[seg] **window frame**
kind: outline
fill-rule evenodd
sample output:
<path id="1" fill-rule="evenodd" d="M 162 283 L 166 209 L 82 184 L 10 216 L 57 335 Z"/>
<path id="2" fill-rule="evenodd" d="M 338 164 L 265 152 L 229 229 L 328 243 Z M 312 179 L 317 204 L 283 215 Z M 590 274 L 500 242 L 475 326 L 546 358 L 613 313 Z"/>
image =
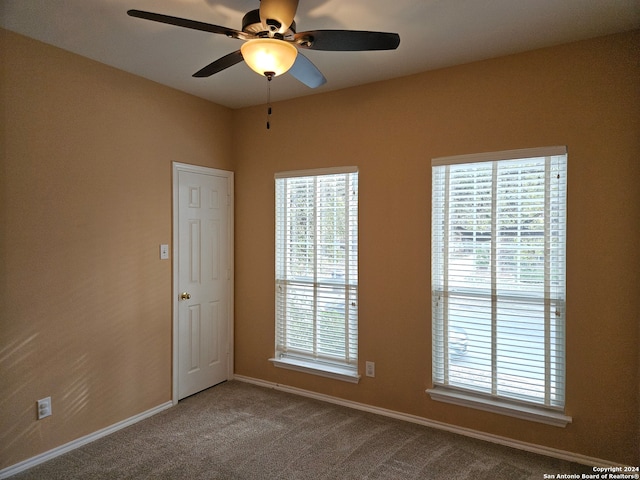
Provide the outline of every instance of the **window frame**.
<path id="1" fill-rule="evenodd" d="M 276 212 L 275 253 L 275 357 L 268 359 L 277 367 L 312 374 L 353 383 L 359 383 L 357 350 L 358 294 L 358 188 L 358 168 L 353 166 L 279 172 L 275 174 L 275 208 Z M 281 203 L 279 188 L 286 188 L 286 181 L 302 177 L 311 177 L 315 183 L 320 177 L 331 176 L 344 176 L 346 189 L 352 184 L 355 175 L 355 206 L 349 194 L 345 193 L 345 214 L 344 223 L 339 223 L 345 230 L 345 259 L 341 265 L 345 270 L 344 279 L 321 279 L 317 257 L 313 269 L 313 277 L 298 278 L 286 270 L 292 261 L 287 253 L 291 244 L 283 243 L 288 241 L 288 222 L 287 206 Z M 338 356 L 324 355 L 315 345 L 319 332 L 322 314 L 318 299 L 328 302 L 341 293 L 328 292 L 334 288 L 344 295 L 344 305 L 341 320 L 345 322 L 344 360 L 339 360 Z M 313 310 L 309 313 L 313 318 L 313 345 L 308 344 L 309 351 L 293 348 L 287 338 L 287 329 L 292 327 L 287 322 L 287 301 L 291 300 L 289 290 L 294 288 L 313 289 L 312 297 L 307 295 L 309 299 L 313 298 Z M 313 192 L 313 205 L 308 207 L 310 216 L 314 216 L 314 233 L 318 232 L 319 208 L 325 204 L 317 198 L 319 190 Z M 311 242 L 317 250 L 321 242 L 318 236 Z"/>
<path id="2" fill-rule="evenodd" d="M 447 262 L 445 253 L 437 253 L 435 249 L 443 247 L 437 245 L 436 235 L 440 232 L 443 238 L 452 236 L 436 226 L 436 211 L 440 203 L 448 210 L 447 193 L 443 192 L 441 199 L 436 197 L 436 168 L 466 164 L 478 164 L 482 162 L 497 162 L 532 158 L 564 156 L 564 173 L 567 168 L 567 146 L 557 146 L 445 157 L 432 159 L 432 180 L 434 187 L 432 191 L 432 250 L 431 254 L 432 276 L 432 362 L 432 387 L 426 391 L 433 400 L 459 405 L 563 427 L 573 420 L 564 413 L 566 376 L 564 370 L 564 358 L 566 354 L 566 347 L 563 340 L 561 347 L 563 359 L 561 405 L 551 405 L 547 401 L 538 403 L 507 396 L 498 395 L 495 390 L 485 391 L 478 387 L 466 389 L 459 380 L 456 385 L 451 385 L 448 369 L 449 355 L 448 339 L 446 334 L 448 321 L 445 312 L 440 324 L 436 317 L 441 314 L 438 310 L 437 292 L 443 287 L 437 287 L 436 275 L 444 275 L 446 268 L 443 262 Z M 552 301 L 560 302 L 562 310 L 562 333 L 564 337 L 566 277 L 563 270 L 563 281 L 561 291 Z M 564 236 L 562 247 L 562 269 L 566 261 L 566 217 L 563 217 Z M 493 358 L 496 354 L 495 329 L 490 336 L 490 351 Z M 563 178 L 562 195 L 563 209 L 566 213 L 566 178 Z M 491 193 L 491 216 L 495 215 L 495 193 Z M 444 339 L 444 347 L 435 348 L 438 334 Z M 495 242 L 490 238 L 491 254 L 495 253 Z M 550 342 L 545 324 L 545 346 Z M 494 317 L 497 307 L 493 306 L 492 325 L 496 322 Z M 449 295 L 446 285 L 440 295 Z M 545 301 L 549 301 L 549 292 L 543 296 Z M 490 283 L 496 282 L 492 272 Z M 492 302 L 498 302 L 494 294 Z M 545 211 L 545 221 L 549 215 Z M 535 296 L 526 294 L 530 299 Z M 545 263 L 549 260 L 545 254 Z M 545 386 L 545 398 L 548 393 Z M 444 180 L 447 186 L 449 180 Z M 498 360 L 492 359 L 492 364 Z"/>

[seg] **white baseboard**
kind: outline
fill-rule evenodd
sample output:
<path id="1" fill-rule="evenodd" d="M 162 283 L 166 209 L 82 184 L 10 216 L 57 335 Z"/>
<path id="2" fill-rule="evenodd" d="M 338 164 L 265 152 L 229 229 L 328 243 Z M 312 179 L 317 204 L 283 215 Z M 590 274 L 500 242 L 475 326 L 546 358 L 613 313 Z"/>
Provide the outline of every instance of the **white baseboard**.
<path id="1" fill-rule="evenodd" d="M 138 422 L 154 415 L 173 406 L 173 402 L 169 401 L 151 409 L 129 418 L 110 426 L 53 449 L 6 468 L 0 471 L 0 479 L 4 479 L 73 450 Z"/>
<path id="2" fill-rule="evenodd" d="M 234 379 L 239 381 L 286 392 L 344 406 L 355 409 L 406 421 L 445 431 L 537 454 L 590 466 L 607 467 L 624 467 L 625 465 L 616 463 L 606 460 L 591 457 L 580 454 L 529 443 L 436 421 L 421 417 L 347 400 L 289 386 L 235 374 Z"/>

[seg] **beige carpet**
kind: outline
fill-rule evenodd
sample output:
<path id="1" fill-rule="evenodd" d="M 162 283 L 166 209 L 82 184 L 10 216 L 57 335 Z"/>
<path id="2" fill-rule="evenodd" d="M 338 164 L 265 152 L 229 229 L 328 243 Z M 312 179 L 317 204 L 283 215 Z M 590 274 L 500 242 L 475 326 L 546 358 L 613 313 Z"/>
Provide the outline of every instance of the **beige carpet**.
<path id="1" fill-rule="evenodd" d="M 591 468 L 484 442 L 373 414 L 359 411 L 232 380 L 181 401 L 177 406 L 148 419 L 12 477 L 17 479 L 190 479 L 265 479 L 440 479 L 543 480 L 544 474 L 573 473 L 591 473 Z"/>

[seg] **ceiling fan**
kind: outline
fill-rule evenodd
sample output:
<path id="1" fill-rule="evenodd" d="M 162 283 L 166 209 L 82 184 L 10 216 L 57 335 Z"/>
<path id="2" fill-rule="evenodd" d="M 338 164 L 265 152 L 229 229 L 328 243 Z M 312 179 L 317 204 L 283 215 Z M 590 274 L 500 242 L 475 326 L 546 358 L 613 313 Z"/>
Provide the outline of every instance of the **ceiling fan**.
<path id="1" fill-rule="evenodd" d="M 221 57 L 193 74 L 194 77 L 209 77 L 244 60 L 253 70 L 269 79 L 288 71 L 295 78 L 310 88 L 316 88 L 326 83 L 325 77 L 313 63 L 297 49 L 304 49 L 330 51 L 355 51 L 392 50 L 397 48 L 401 40 L 397 33 L 345 30 L 314 30 L 297 33 L 294 18 L 299 0 L 261 0 L 259 9 L 250 11 L 242 18 L 242 31 L 207 23 L 172 16 L 132 9 L 127 12 L 130 16 L 221 35 L 245 41 L 240 49 Z"/>

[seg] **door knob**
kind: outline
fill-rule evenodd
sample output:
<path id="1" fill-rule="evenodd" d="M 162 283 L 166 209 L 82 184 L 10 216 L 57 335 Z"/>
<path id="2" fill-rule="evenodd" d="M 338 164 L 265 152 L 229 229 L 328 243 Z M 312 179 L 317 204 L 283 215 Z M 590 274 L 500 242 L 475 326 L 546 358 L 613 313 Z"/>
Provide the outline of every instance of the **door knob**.
<path id="1" fill-rule="evenodd" d="M 191 298 L 191 295 L 189 293 L 185 292 L 183 292 L 182 294 L 181 292 L 180 299 L 183 300 L 187 300 Z"/>

